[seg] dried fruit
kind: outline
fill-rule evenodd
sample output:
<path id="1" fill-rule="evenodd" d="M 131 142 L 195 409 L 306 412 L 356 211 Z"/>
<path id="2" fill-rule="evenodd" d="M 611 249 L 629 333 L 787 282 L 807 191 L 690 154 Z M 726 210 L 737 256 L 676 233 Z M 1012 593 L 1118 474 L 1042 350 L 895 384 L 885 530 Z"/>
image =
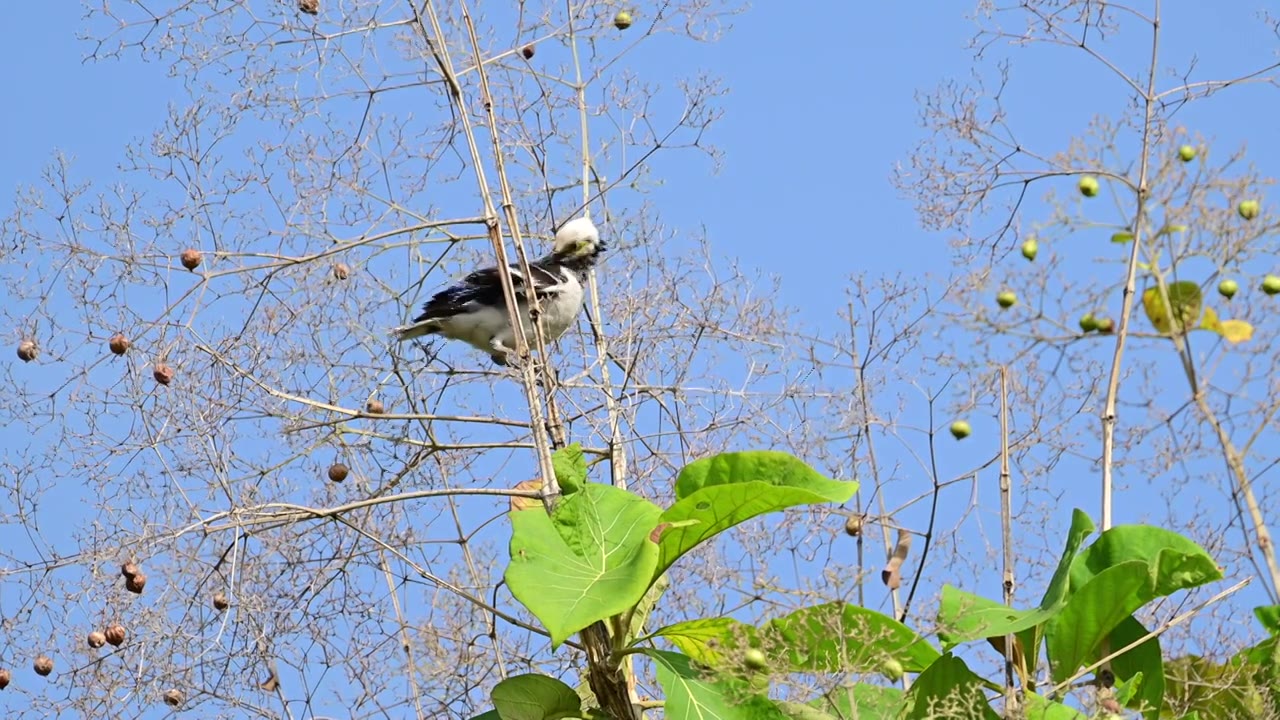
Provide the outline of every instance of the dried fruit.
<path id="1" fill-rule="evenodd" d="M 845 531 L 849 536 L 856 537 L 860 536 L 862 534 L 863 526 L 863 518 L 859 515 L 849 516 L 845 524 Z"/>
<path id="2" fill-rule="evenodd" d="M 229 607 L 229 600 L 223 591 L 219 591 L 214 594 L 212 601 L 212 605 L 216 610 L 223 611 Z"/>
<path id="3" fill-rule="evenodd" d="M 971 433 L 971 426 L 967 421 L 961 420 L 957 420 L 952 423 L 950 427 L 950 432 L 958 441 L 968 437 Z"/>
<path id="4" fill-rule="evenodd" d="M 1219 294 L 1228 299 L 1232 298 L 1238 291 L 1239 287 L 1237 282 L 1233 280 L 1228 279 L 1220 282 L 1217 289 L 1218 289 Z"/>
<path id="5" fill-rule="evenodd" d="M 344 464 L 340 463 L 336 463 L 328 468 L 328 476 L 331 481 L 336 482 L 342 482 L 349 476 L 349 468 Z"/>
<path id="6" fill-rule="evenodd" d="M 117 333 L 109 339 L 108 345 L 112 353 L 116 355 L 122 355 L 126 353 L 132 343 L 121 333 Z"/>
<path id="7" fill-rule="evenodd" d="M 180 256 L 180 261 L 184 268 L 193 271 L 202 263 L 202 253 L 198 250 L 190 248 L 183 251 Z"/>
<path id="8" fill-rule="evenodd" d="M 1246 200 L 1239 203 L 1237 210 L 1240 216 L 1247 220 L 1251 220 L 1257 217 L 1260 211 L 1260 203 L 1256 200 Z"/>
<path id="9" fill-rule="evenodd" d="M 371 414 L 383 414 L 385 411 L 385 406 L 379 399 L 370 399 L 366 405 L 366 413 Z"/>
<path id="10" fill-rule="evenodd" d="M 616 28 L 620 30 L 624 30 L 628 28 L 632 25 L 632 16 L 628 11 L 624 10 L 618 12 L 615 16 L 613 23 Z"/>
<path id="11" fill-rule="evenodd" d="M 117 623 L 112 625 L 105 630 L 104 636 L 105 640 L 114 646 L 119 646 L 123 644 L 127 635 L 125 628 L 121 625 Z"/>
<path id="12" fill-rule="evenodd" d="M 170 384 L 174 377 L 174 371 L 167 364 L 161 363 L 156 365 L 153 371 L 153 378 L 159 383 L 166 386 Z"/>
<path id="13" fill-rule="evenodd" d="M 100 631 L 91 631 L 87 637 L 87 643 L 90 648 L 97 649 L 103 647 L 107 641 L 107 639 L 104 633 Z"/>
<path id="14" fill-rule="evenodd" d="M 0 668 L 0 690 L 2 690 L 8 686 L 11 680 L 11 672 L 7 669 Z"/>
<path id="15" fill-rule="evenodd" d="M 1078 185 L 1079 191 L 1086 197 L 1094 197 L 1098 194 L 1100 187 L 1098 180 L 1092 176 L 1084 176 L 1079 180 Z"/>
<path id="16" fill-rule="evenodd" d="M 338 263 L 333 266 L 332 272 L 335 279 L 340 280 L 346 280 L 350 276 L 351 270 L 347 264 L 343 263 Z"/>
<path id="17" fill-rule="evenodd" d="M 146 584 L 147 576 L 140 572 L 135 575 L 127 578 L 125 585 L 126 589 L 136 594 L 141 594 Z"/>
<path id="18" fill-rule="evenodd" d="M 530 59 L 534 57 L 535 53 L 535 49 L 534 45 L 530 44 L 523 47 L 521 51 L 522 56 L 526 59 Z"/>
<path id="19" fill-rule="evenodd" d="M 305 13 L 316 15 L 319 11 L 319 0 L 298 0 L 298 6 L 299 10 Z"/>
<path id="20" fill-rule="evenodd" d="M 176 707 L 182 704 L 184 698 L 182 693 L 178 690 L 174 689 L 168 689 L 163 694 L 163 700 L 165 704 L 172 707 Z"/>
<path id="21" fill-rule="evenodd" d="M 35 342 L 31 340 L 22 340 L 17 349 L 17 355 L 23 362 L 29 362 L 35 359 L 39 353 L 39 349 Z"/>
<path id="22" fill-rule="evenodd" d="M 121 573 L 124 578 L 131 578 L 141 573 L 140 567 L 134 561 L 127 561 L 121 565 Z"/>
<path id="23" fill-rule="evenodd" d="M 33 661 L 33 668 L 36 673 L 41 676 L 48 676 L 53 670 L 54 664 L 52 659 L 44 655 L 40 655 Z"/>
<path id="24" fill-rule="evenodd" d="M 1007 309 L 1017 304 L 1017 297 L 1014 292 L 1006 290 L 998 293 L 996 300 L 998 305 L 1002 308 Z"/>

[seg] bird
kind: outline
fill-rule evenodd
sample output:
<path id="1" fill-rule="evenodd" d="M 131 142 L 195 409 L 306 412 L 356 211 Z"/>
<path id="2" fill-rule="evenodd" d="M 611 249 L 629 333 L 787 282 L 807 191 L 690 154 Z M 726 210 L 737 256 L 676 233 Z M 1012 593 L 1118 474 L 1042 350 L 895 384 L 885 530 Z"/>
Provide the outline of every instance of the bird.
<path id="1" fill-rule="evenodd" d="M 531 278 L 526 278 L 518 263 L 510 264 L 509 269 L 526 338 L 535 338 L 529 310 L 528 289 L 531 285 L 540 307 L 540 324 L 548 342 L 556 340 L 572 326 L 583 306 L 586 275 L 606 247 L 589 215 L 567 221 L 556 231 L 552 252 L 528 264 Z M 463 341 L 489 355 L 495 364 L 505 367 L 515 348 L 515 336 L 505 302 L 498 267 L 492 266 L 475 270 L 456 283 L 436 293 L 424 304 L 422 313 L 409 324 L 392 329 L 392 334 L 400 341 L 435 334 L 449 339 Z"/>

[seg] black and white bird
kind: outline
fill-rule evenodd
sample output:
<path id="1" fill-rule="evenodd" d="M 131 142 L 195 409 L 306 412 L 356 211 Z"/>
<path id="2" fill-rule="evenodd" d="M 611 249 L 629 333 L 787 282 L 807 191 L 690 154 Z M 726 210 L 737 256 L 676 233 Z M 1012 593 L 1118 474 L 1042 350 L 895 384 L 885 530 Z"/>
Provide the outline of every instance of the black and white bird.
<path id="1" fill-rule="evenodd" d="M 526 337 L 531 344 L 535 337 L 529 311 L 528 292 L 531 285 L 539 304 L 541 326 L 548 342 L 558 339 L 573 325 L 583 306 L 585 275 L 606 248 L 597 229 L 588 216 L 568 221 L 556 232 L 552 253 L 529 263 L 531 278 L 526 278 L 518 263 L 510 264 L 510 272 Z M 496 364 L 507 365 L 507 356 L 515 351 L 514 330 L 505 304 L 498 267 L 487 267 L 472 272 L 459 282 L 437 293 L 426 302 L 422 313 L 409 325 L 396 328 L 391 332 L 401 341 L 433 334 L 465 342 L 489 354 Z"/>

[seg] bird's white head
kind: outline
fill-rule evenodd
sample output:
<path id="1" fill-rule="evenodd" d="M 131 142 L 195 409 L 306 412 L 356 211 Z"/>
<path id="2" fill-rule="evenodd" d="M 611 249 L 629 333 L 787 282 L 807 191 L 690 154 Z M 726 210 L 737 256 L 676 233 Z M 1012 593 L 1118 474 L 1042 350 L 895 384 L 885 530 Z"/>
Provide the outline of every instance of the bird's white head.
<path id="1" fill-rule="evenodd" d="M 592 255 L 601 249 L 599 231 L 588 216 L 585 216 L 568 221 L 556 231 L 553 249 L 553 253 L 559 256 L 567 258 L 577 258 Z"/>

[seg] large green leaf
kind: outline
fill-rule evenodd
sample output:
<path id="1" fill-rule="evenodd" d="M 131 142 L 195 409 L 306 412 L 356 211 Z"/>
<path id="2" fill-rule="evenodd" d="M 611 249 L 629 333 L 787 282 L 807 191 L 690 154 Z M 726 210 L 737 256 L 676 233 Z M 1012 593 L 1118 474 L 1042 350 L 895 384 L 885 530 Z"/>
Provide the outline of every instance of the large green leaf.
<path id="1" fill-rule="evenodd" d="M 725 666 L 728 657 L 739 653 L 749 647 L 758 645 L 755 627 L 727 617 L 697 619 L 674 624 L 658 629 L 653 635 L 664 637 L 696 662 L 713 667 Z"/>
<path id="2" fill-rule="evenodd" d="M 833 689 L 823 697 L 809 703 L 809 705 L 841 720 L 899 720 L 905 705 L 905 694 L 900 688 L 861 683 Z"/>
<path id="3" fill-rule="evenodd" d="M 581 716 L 580 700 L 573 688 L 554 678 L 537 674 L 526 674 L 511 677 L 498 683 L 491 692 L 491 698 L 500 720 L 557 720 Z"/>
<path id="4" fill-rule="evenodd" d="M 677 479 L 675 489 L 677 501 L 662 514 L 660 521 L 665 524 L 660 541 L 660 559 L 655 573 L 661 574 L 682 555 L 703 541 L 731 527 L 761 514 L 800 505 L 847 501 L 857 489 L 857 483 L 836 481 L 826 477 L 795 457 L 785 453 L 770 451 L 725 453 L 696 461 L 685 467 Z"/>
<path id="5" fill-rule="evenodd" d="M 787 716 L 769 698 L 744 692 L 745 686 L 721 681 L 700 671 L 694 667 L 690 658 L 678 653 L 649 649 L 645 649 L 643 653 L 657 660 L 656 671 L 657 679 L 664 692 L 664 717 L 674 720 L 786 720 Z"/>
<path id="6" fill-rule="evenodd" d="M 1026 720 L 1088 720 L 1087 715 L 1066 705 L 1053 701 L 1033 693 L 1027 693 L 1022 697 L 1023 707 L 1022 717 Z"/>
<path id="7" fill-rule="evenodd" d="M 1067 595 L 1071 567 L 1083 542 L 1096 528 L 1086 513 L 1076 509 L 1073 513 L 1072 524 L 1059 562 L 1038 608 L 1025 610 L 1016 610 L 996 601 L 947 585 L 943 587 L 938 617 L 939 635 L 947 649 L 961 643 L 977 639 L 1000 637 L 1034 628 L 1051 618 L 1062 608 Z M 1033 666 L 1038 647 L 1036 635 L 1028 635 L 1032 647 L 1023 649 L 1029 654 L 1028 664 Z"/>
<path id="8" fill-rule="evenodd" d="M 545 625 L 555 646 L 594 622 L 628 610 L 639 602 L 653 579 L 658 550 L 650 535 L 657 523 L 660 509 L 642 498 L 612 486 L 589 483 L 579 492 L 563 497 L 550 515 L 535 509 L 511 511 L 513 534 L 510 546 L 511 561 L 504 576 L 513 595 Z"/>
<path id="9" fill-rule="evenodd" d="M 1092 544 L 1078 555 L 1072 565 L 1070 574 L 1072 589 L 1082 587 L 1091 577 L 1110 567 L 1132 560 L 1140 560 L 1148 566 L 1151 577 L 1150 586 L 1151 597 L 1163 597 L 1179 590 L 1188 589 L 1222 579 L 1222 573 L 1210 555 L 1196 543 L 1176 533 L 1161 528 L 1143 525 L 1120 525 L 1106 531 Z"/>
<path id="10" fill-rule="evenodd" d="M 1126 705 L 1133 709 L 1141 710 L 1148 720 L 1159 717 L 1159 710 L 1162 705 L 1165 688 L 1163 661 L 1157 635 L 1110 661 L 1111 669 L 1117 680 L 1117 684 L 1132 681 L 1136 678 L 1141 677 L 1133 697 Z M 1108 644 L 1112 651 L 1125 647 L 1147 635 L 1149 631 L 1135 618 L 1130 616 L 1117 625 L 1110 634 Z"/>
<path id="11" fill-rule="evenodd" d="M 767 651 L 780 651 L 790 670 L 817 672 L 882 672 L 887 661 L 897 661 L 905 671 L 921 672 L 942 656 L 940 652 L 914 631 L 892 618 L 870 609 L 841 602 L 833 602 L 801 609 L 770 621 L 757 630 L 760 643 Z"/>
<path id="12" fill-rule="evenodd" d="M 1272 635 L 1280 635 L 1280 605 L 1271 605 L 1267 606 L 1259 606 L 1254 608 L 1254 615 L 1267 631 Z"/>
<path id="13" fill-rule="evenodd" d="M 1146 565 L 1139 561 L 1128 561 L 1104 570 L 1072 593 L 1063 610 L 1046 629 L 1046 641 L 1052 676 L 1055 682 L 1060 682 L 1072 675 L 1081 667 L 1100 657 L 1098 650 L 1102 640 L 1123 620 L 1152 598 L 1150 594 L 1142 592 L 1149 578 Z"/>
<path id="14" fill-rule="evenodd" d="M 941 657 L 918 676 L 907 693 L 908 712 L 906 717 L 913 720 L 1000 720 L 998 716 L 990 706 L 981 679 L 968 668 L 964 661 L 948 653 Z"/>

